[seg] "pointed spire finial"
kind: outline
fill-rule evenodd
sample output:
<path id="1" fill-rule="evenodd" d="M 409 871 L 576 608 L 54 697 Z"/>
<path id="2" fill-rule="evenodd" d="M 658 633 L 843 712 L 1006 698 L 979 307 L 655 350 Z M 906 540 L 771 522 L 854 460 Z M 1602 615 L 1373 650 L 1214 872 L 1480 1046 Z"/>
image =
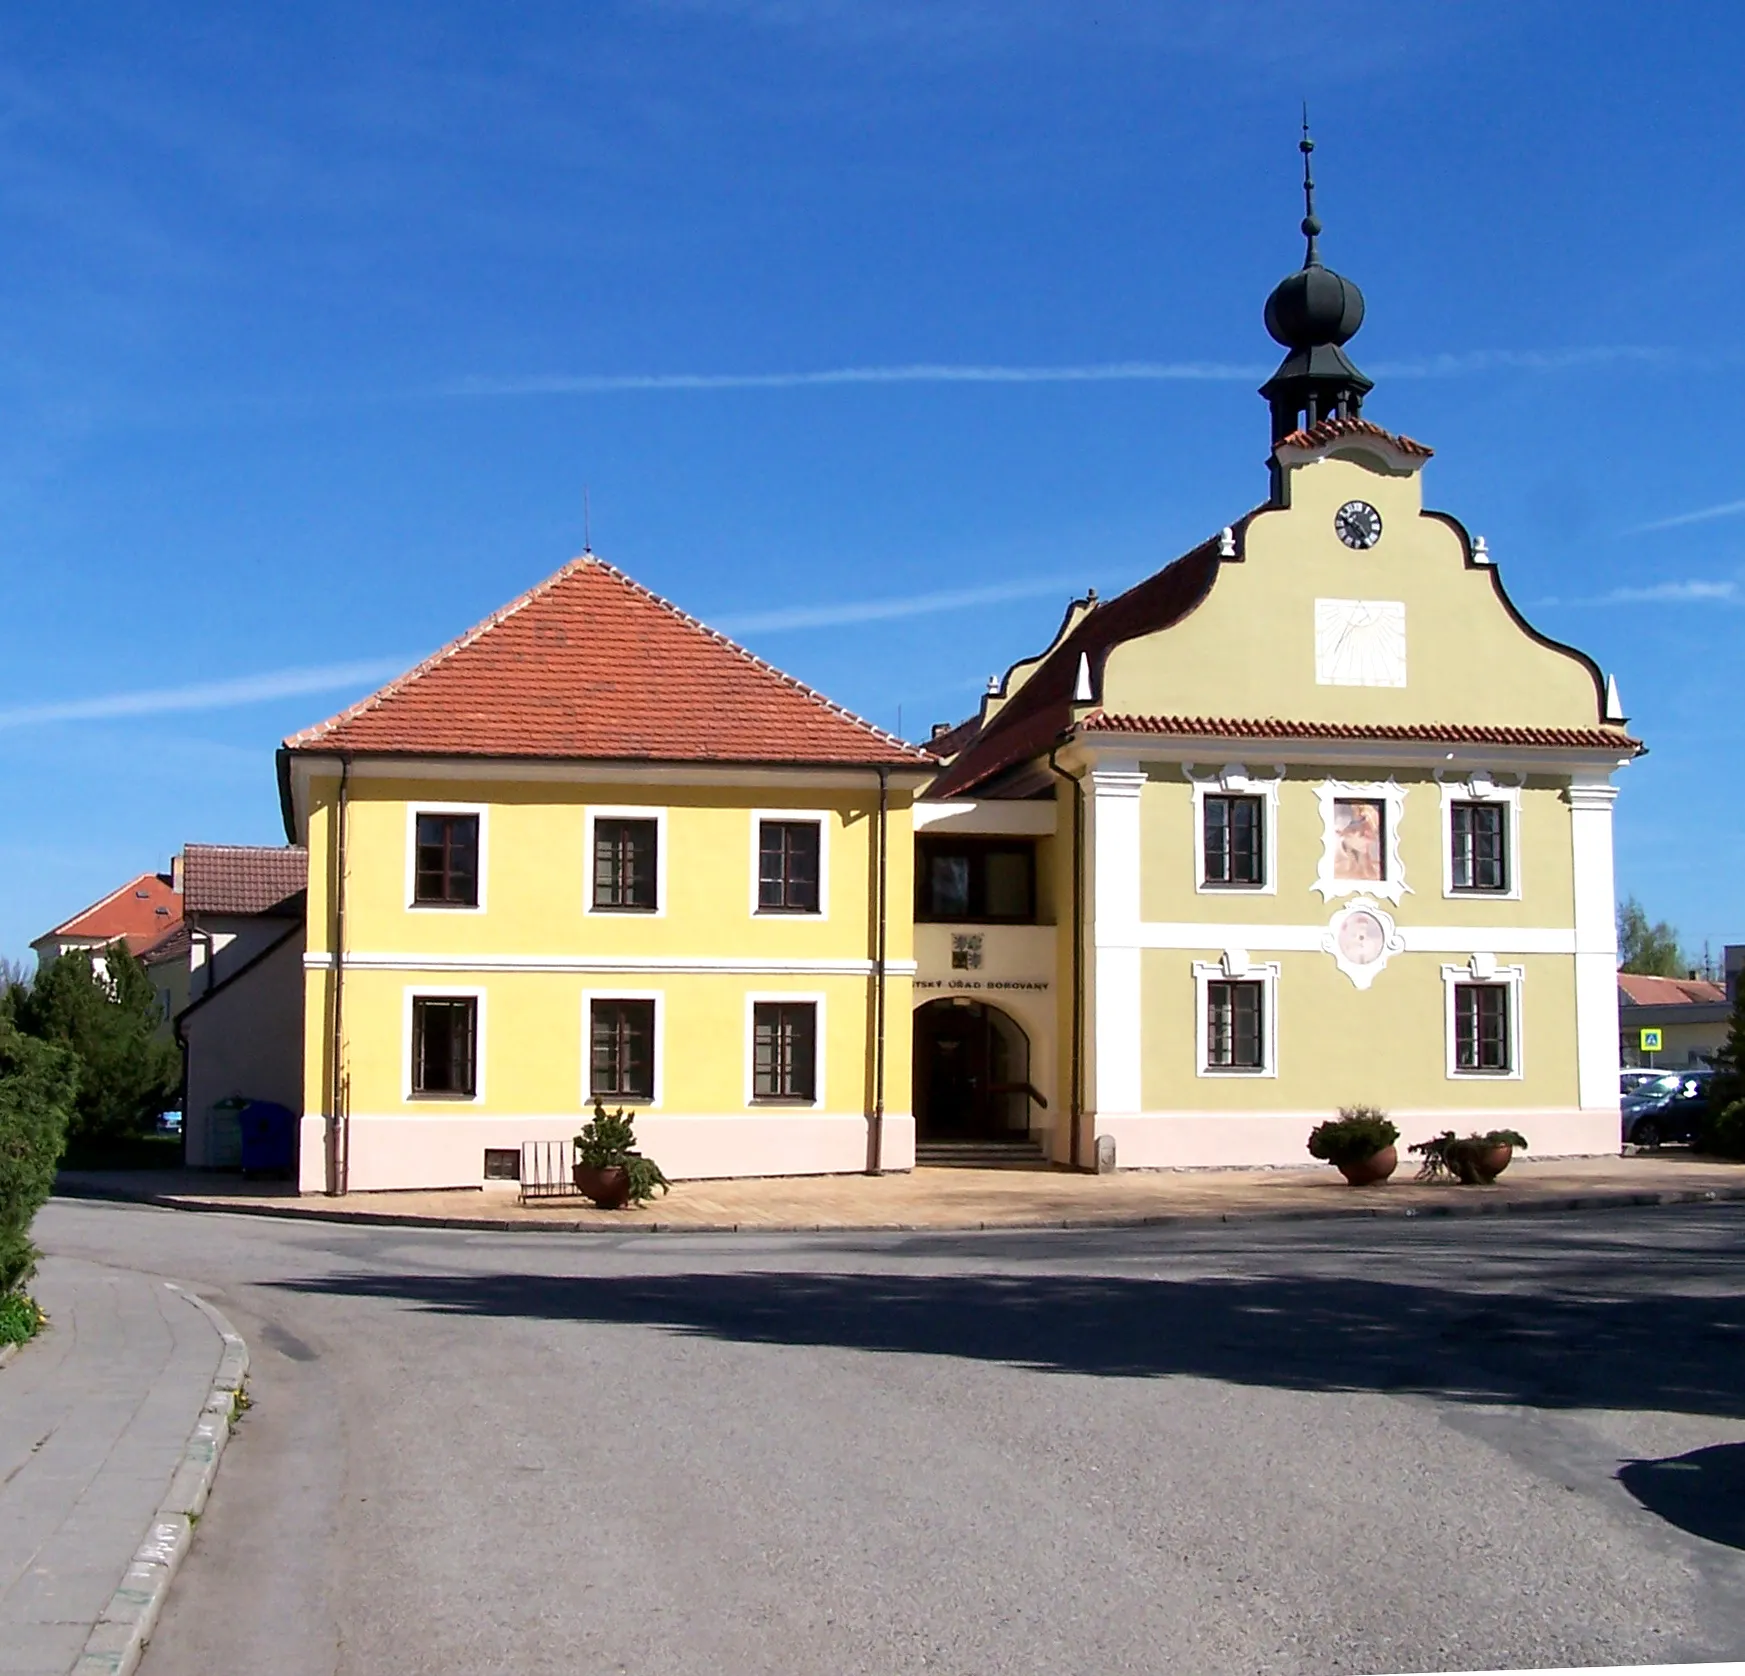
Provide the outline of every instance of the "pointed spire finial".
<path id="1" fill-rule="evenodd" d="M 1317 239 L 1323 227 L 1314 212 L 1314 182 L 1312 177 L 1310 156 L 1314 148 L 1314 142 L 1310 134 L 1306 100 L 1303 105 L 1303 136 L 1298 145 L 1304 159 L 1304 175 L 1305 215 L 1300 227 L 1308 242 L 1304 268 L 1320 266 Z"/>

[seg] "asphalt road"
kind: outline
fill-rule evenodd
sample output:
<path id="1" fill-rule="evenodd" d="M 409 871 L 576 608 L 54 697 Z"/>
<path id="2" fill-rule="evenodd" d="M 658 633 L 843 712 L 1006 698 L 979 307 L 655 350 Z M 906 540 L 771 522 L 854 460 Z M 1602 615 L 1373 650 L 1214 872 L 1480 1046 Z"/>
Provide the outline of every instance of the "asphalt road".
<path id="1" fill-rule="evenodd" d="M 895 1673 L 1380 1672 L 1667 1661 L 1745 1657 L 1745 1206 L 1426 1222 L 1362 1221 L 974 1236 L 564 1236 L 373 1229 L 56 1202 L 38 1224 L 44 1247 L 183 1280 L 221 1304 L 251 1342 L 254 1397 L 143 1669 L 144 1676 L 636 1672 L 636 1676 Z"/>

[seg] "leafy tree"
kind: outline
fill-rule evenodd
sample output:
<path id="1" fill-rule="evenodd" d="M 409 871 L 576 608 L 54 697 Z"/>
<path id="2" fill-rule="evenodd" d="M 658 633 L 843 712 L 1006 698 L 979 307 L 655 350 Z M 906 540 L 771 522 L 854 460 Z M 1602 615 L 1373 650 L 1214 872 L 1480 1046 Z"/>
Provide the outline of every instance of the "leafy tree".
<path id="1" fill-rule="evenodd" d="M 1620 968 L 1629 973 L 1667 977 L 1684 977 L 1689 969 L 1680 947 L 1676 930 L 1664 921 L 1651 924 L 1639 902 L 1632 895 L 1620 905 L 1617 912 L 1617 926 Z"/>
<path id="2" fill-rule="evenodd" d="M 160 1037 L 161 1004 L 141 965 L 120 941 L 95 956 L 89 951 L 70 951 L 41 968 L 29 989 L 9 991 L 15 1025 L 26 1034 L 70 1050 L 79 1064 L 78 1090 L 69 1135 L 74 1144 L 127 1138 L 145 1132 L 174 1099 L 181 1078 L 177 1048 Z"/>
<path id="3" fill-rule="evenodd" d="M 71 1051 L 30 1038 L 0 1019 L 0 1301 L 30 1279 L 38 1256 L 28 1237 L 33 1217 L 52 1191 L 56 1167 L 64 1145 L 78 1081 L 78 1066 Z"/>
<path id="4" fill-rule="evenodd" d="M 1709 1091 L 1709 1124 L 1703 1142 L 1706 1149 L 1736 1156 L 1745 1156 L 1745 973 L 1740 973 L 1734 981 L 1734 996 L 1727 1038 L 1715 1058 L 1715 1073 Z"/>

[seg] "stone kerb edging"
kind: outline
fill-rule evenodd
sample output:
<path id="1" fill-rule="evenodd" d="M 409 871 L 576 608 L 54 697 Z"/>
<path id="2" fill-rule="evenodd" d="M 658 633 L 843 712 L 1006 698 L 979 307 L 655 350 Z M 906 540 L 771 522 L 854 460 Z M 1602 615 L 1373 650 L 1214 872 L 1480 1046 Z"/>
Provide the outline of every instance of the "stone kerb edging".
<path id="1" fill-rule="evenodd" d="M 139 1546 L 122 1581 L 88 1637 L 73 1676 L 131 1676 L 155 1627 L 172 1579 L 190 1545 L 194 1523 L 203 1510 L 235 1417 L 249 1366 L 248 1346 L 222 1313 L 204 1299 L 184 1288 L 169 1286 L 206 1316 L 225 1345 L 207 1398 L 147 1534 Z"/>
<path id="2" fill-rule="evenodd" d="M 9 1343 L 0 1347 L 0 1369 L 4 1368 L 13 1358 L 17 1354 L 21 1347 L 18 1343 Z"/>

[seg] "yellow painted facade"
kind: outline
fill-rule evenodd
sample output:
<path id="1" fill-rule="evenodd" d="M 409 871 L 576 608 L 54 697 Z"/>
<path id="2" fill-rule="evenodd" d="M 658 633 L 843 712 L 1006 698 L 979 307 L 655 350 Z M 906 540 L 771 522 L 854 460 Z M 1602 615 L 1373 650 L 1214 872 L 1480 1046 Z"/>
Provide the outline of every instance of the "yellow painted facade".
<path id="1" fill-rule="evenodd" d="M 872 771 L 746 775 L 753 785 L 497 778 L 486 768 L 411 779 L 360 763 L 346 780 L 341 1055 L 349 1189 L 473 1183 L 483 1178 L 483 1152 L 571 1136 L 589 1113 L 588 1000 L 656 999 L 655 1098 L 634 1106 L 643 1145 L 673 1176 L 779 1172 L 790 1155 L 805 1167 L 864 1168 L 877 1093 L 876 995 L 879 787 Z M 307 1189 L 329 1179 L 327 1117 L 333 1085 L 338 764 L 310 762 L 301 794 L 310 852 L 303 1182 Z M 907 1104 L 911 954 L 911 785 L 891 789 L 885 814 L 890 915 L 885 940 L 886 1017 L 884 1146 L 899 1168 L 913 1155 Z M 820 1007 L 817 1099 L 805 1109 L 763 1106 L 751 1095 L 751 1000 L 808 999 Z M 655 913 L 590 909 L 589 816 L 603 811 L 660 820 L 661 888 Z M 476 996 L 478 1076 L 475 1097 L 414 1095 L 409 1084 L 413 997 Z M 477 813 L 482 826 L 478 908 L 414 906 L 411 870 L 412 822 L 420 811 Z M 754 897 L 759 819 L 816 818 L 824 834 L 822 913 L 758 913 Z"/>

